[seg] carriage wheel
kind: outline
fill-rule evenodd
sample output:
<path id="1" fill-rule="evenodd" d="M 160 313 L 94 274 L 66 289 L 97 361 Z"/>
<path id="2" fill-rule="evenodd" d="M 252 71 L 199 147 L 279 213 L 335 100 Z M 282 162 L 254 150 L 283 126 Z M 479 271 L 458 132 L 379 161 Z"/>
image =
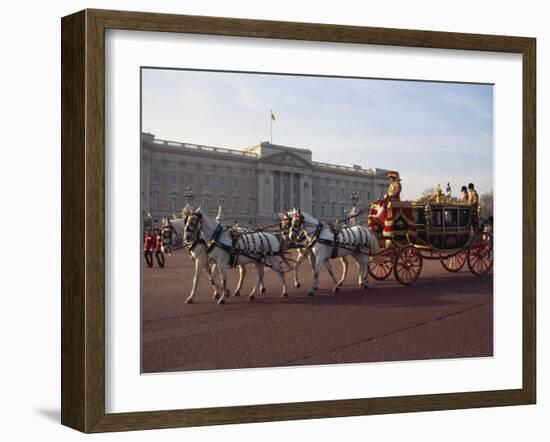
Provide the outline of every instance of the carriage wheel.
<path id="1" fill-rule="evenodd" d="M 470 245 L 467 256 L 468 267 L 474 275 L 482 276 L 488 273 L 493 268 L 493 236 L 489 233 L 481 233 L 475 237 L 475 238 Z"/>
<path id="2" fill-rule="evenodd" d="M 395 259 L 394 266 L 394 274 L 399 283 L 406 285 L 414 283 L 418 278 L 421 272 L 423 259 L 420 251 L 413 246 L 407 246 L 399 251 Z"/>
<path id="3" fill-rule="evenodd" d="M 462 251 L 454 255 L 451 255 L 441 259 L 441 263 L 445 269 L 451 272 L 455 273 L 462 269 L 466 262 L 466 251 Z"/>
<path id="4" fill-rule="evenodd" d="M 381 281 L 387 279 L 391 273 L 393 269 L 393 262 L 395 255 L 395 250 L 392 248 L 385 250 L 379 254 L 376 258 L 372 256 L 373 260 L 377 258 L 377 262 L 369 261 L 368 266 L 368 271 L 371 276 L 375 279 Z"/>

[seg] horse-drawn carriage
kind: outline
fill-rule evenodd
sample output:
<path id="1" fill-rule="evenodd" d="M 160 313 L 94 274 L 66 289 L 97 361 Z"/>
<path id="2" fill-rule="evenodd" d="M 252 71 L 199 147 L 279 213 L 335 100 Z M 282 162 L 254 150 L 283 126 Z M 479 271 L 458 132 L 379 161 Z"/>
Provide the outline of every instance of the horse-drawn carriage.
<path id="1" fill-rule="evenodd" d="M 385 280 L 393 272 L 399 283 L 406 285 L 414 283 L 420 275 L 424 259 L 439 260 L 445 269 L 451 272 L 458 272 L 467 263 L 470 270 L 474 275 L 481 276 L 487 274 L 493 267 L 493 237 L 491 232 L 477 229 L 475 209 L 470 205 L 456 201 L 434 202 L 389 201 L 385 206 L 381 202 L 371 205 L 369 217 L 369 227 L 378 237 L 382 247 L 379 259 L 369 262 L 369 275 L 378 280 Z M 380 211 L 385 211 L 384 216 L 380 216 Z"/>
<path id="2" fill-rule="evenodd" d="M 443 199 L 411 202 L 394 199 L 376 202 L 370 207 L 356 212 L 344 220 L 326 223 L 296 208 L 282 214 L 281 223 L 256 229 L 226 228 L 207 214 L 187 206 L 182 212 L 182 218 L 168 221 L 169 226 L 181 235 L 195 262 L 195 274 L 192 291 L 185 302 L 192 303 L 196 293 L 199 275 L 203 269 L 207 273 L 216 298 L 221 305 L 228 295 L 226 272 L 237 265 L 240 269 L 240 280 L 234 295 L 239 295 L 247 264 L 255 265 L 258 277 L 248 299 L 253 300 L 256 294 L 264 291 L 263 283 L 264 267 L 272 268 L 280 278 L 282 287 L 281 296 L 288 297 L 284 273 L 293 269 L 295 288 L 300 286 L 297 276 L 297 268 L 304 259 L 309 259 L 313 269 L 313 281 L 307 295 L 313 295 L 318 288 L 321 266 L 325 267 L 334 282 L 333 292 L 337 292 L 345 280 L 348 267 L 347 256 L 352 257 L 358 265 L 359 271 L 358 285 L 368 289 L 368 273 L 376 280 L 386 280 L 392 272 L 400 284 L 407 285 L 416 281 L 421 273 L 424 259 L 439 260 L 447 271 L 458 272 L 466 263 L 474 275 L 481 276 L 490 272 L 493 266 L 493 231 L 485 225 L 480 229 L 475 206 L 447 197 Z M 339 280 L 331 268 L 330 260 L 340 258 L 344 269 Z M 361 225 L 357 217 L 369 210 L 369 226 Z M 297 249 L 297 260 L 290 259 L 287 255 L 291 249 Z M 215 270 L 220 274 L 221 290 L 215 281 Z"/>

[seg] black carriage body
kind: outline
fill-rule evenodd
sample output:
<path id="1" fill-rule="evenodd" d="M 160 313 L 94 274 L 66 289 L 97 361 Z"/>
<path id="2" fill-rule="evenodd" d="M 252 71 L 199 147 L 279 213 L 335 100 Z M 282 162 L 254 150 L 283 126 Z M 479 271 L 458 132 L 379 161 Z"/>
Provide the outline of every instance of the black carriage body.
<path id="1" fill-rule="evenodd" d="M 472 212 L 472 207 L 467 204 L 456 203 L 430 203 L 424 204 L 412 203 L 413 214 L 416 226 L 416 238 L 415 243 L 428 246 L 435 251 L 451 252 L 465 249 L 469 244 L 471 238 Z"/>

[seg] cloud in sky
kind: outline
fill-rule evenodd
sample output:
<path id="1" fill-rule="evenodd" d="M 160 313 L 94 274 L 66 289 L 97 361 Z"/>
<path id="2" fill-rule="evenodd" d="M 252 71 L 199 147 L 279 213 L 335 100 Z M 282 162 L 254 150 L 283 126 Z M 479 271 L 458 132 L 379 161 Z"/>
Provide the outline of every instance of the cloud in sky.
<path id="1" fill-rule="evenodd" d="M 279 144 L 312 149 L 314 160 L 338 164 L 350 164 L 399 170 L 403 177 L 404 198 L 416 198 L 425 189 L 449 182 L 457 193 L 460 186 L 473 181 L 482 193 L 493 188 L 493 89 L 492 85 L 283 75 L 152 69 L 142 69 L 142 128 L 160 138 L 179 141 L 240 149 L 270 139 L 270 109 L 276 114 L 277 120 L 273 124 L 273 141 Z"/>

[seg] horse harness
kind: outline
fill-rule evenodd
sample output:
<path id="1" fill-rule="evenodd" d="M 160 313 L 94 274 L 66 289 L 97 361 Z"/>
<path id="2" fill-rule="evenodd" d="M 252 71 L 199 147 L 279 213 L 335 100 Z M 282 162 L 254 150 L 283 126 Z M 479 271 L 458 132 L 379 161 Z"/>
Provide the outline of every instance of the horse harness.
<path id="1" fill-rule="evenodd" d="M 234 267 L 238 265 L 238 261 L 240 254 L 255 261 L 269 265 L 265 260 L 266 255 L 280 255 L 281 251 L 274 251 L 267 235 L 263 232 L 240 232 L 233 230 L 231 234 L 231 245 L 225 244 L 219 240 L 224 228 L 221 224 L 218 224 L 207 246 L 207 252 L 211 252 L 216 246 L 229 253 L 229 263 L 230 267 Z M 256 250 L 256 242 L 255 235 L 257 235 L 261 252 L 259 254 Z M 245 249 L 239 248 L 239 241 L 242 240 Z"/>
<path id="2" fill-rule="evenodd" d="M 324 224 L 320 221 L 316 227 L 316 229 L 306 247 L 310 248 L 317 242 L 331 247 L 331 259 L 338 257 L 338 250 L 341 248 L 357 253 L 363 253 L 361 250 L 361 245 L 368 240 L 368 236 L 363 239 L 363 234 L 361 229 L 357 229 L 357 233 L 359 234 L 359 241 L 356 242 L 357 238 L 354 231 L 349 228 L 344 228 L 340 229 L 333 225 L 330 225 L 330 229 L 333 236 L 332 240 L 321 238 L 320 234 L 324 226 Z M 339 239 L 339 234 L 341 234 L 344 240 L 343 245 Z M 346 244 L 351 244 L 355 242 L 358 244 L 354 247 L 350 247 Z"/>

